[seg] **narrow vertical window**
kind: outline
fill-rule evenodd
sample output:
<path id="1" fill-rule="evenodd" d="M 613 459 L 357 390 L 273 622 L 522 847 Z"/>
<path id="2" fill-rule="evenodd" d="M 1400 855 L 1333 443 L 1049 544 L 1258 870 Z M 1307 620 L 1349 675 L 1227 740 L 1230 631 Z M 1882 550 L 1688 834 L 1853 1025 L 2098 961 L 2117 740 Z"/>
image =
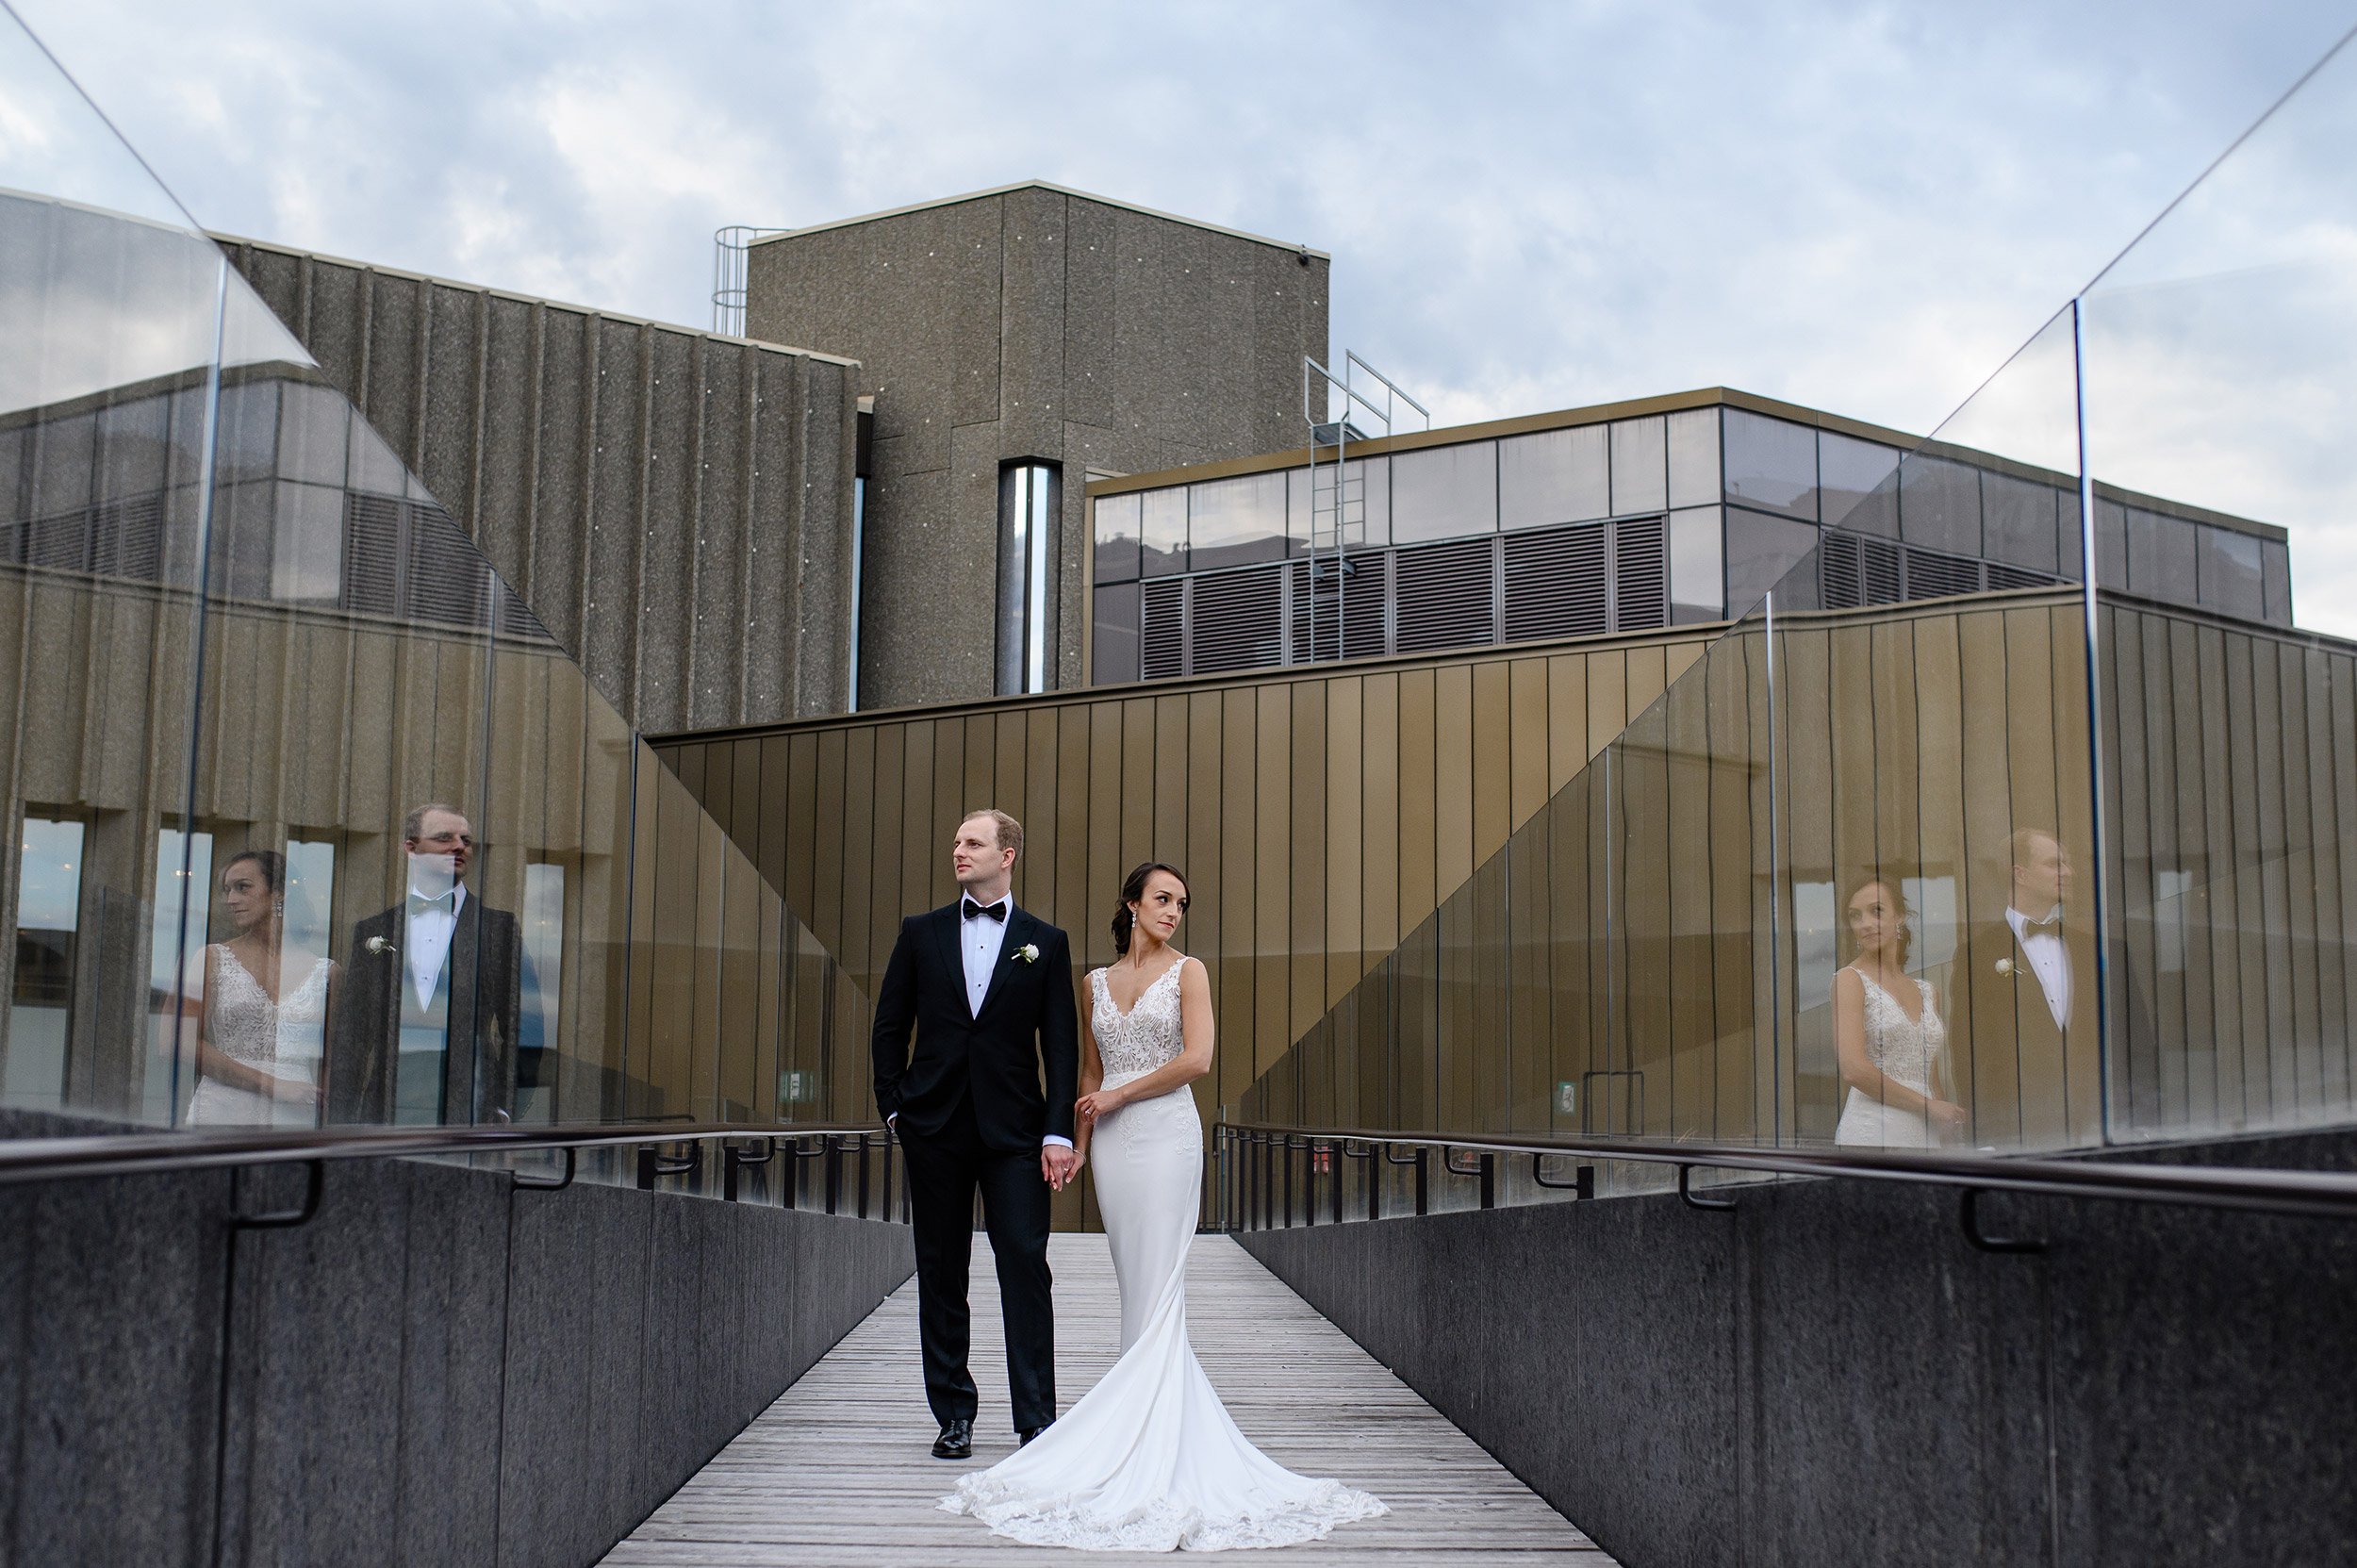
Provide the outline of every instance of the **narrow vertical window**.
<path id="1" fill-rule="evenodd" d="M 1057 646 L 1054 611 L 1060 488 L 1056 465 L 1022 459 L 1002 466 L 999 489 L 999 539 L 996 690 L 1002 695 L 1047 690 L 1053 675 Z"/>
<path id="2" fill-rule="evenodd" d="M 0 1096 L 8 1104 L 56 1108 L 63 1103 L 75 977 L 84 829 L 82 822 L 27 816 L 22 820 L 15 966 L 5 1057 L 0 1063 Z"/>

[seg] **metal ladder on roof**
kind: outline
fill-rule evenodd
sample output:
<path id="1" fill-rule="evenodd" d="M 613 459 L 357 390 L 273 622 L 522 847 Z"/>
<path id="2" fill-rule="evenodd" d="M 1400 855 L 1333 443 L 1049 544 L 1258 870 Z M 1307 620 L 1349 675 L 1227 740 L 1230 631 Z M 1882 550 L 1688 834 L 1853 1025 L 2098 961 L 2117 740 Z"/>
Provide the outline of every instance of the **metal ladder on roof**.
<path id="1" fill-rule="evenodd" d="M 1308 427 L 1309 552 L 1309 620 L 1304 655 L 1292 662 L 1314 662 L 1344 656 L 1344 586 L 1357 571 L 1350 551 L 1365 544 L 1368 502 L 1364 461 L 1353 468 L 1351 447 L 1394 435 L 1401 403 L 1422 417 L 1424 429 L 1431 428 L 1428 409 L 1355 352 L 1347 352 L 1339 374 L 1310 355 L 1304 355 L 1303 413 Z M 1380 428 L 1373 437 L 1360 421 Z"/>

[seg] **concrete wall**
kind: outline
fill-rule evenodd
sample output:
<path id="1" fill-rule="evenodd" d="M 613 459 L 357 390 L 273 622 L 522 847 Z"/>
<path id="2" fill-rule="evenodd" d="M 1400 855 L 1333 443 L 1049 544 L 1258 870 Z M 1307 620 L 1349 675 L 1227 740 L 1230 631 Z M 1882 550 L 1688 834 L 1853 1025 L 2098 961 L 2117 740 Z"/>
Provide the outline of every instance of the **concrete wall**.
<path id="1" fill-rule="evenodd" d="M 1302 354 L 1327 355 L 1328 260 L 1325 256 L 1036 184 L 783 236 L 754 246 L 749 263 L 748 327 L 757 337 L 809 345 L 860 361 L 860 390 L 877 398 L 863 583 L 861 707 L 973 699 L 993 694 L 998 467 L 1004 460 L 1035 456 L 1063 464 L 1057 685 L 1078 685 L 1086 634 L 1084 481 L 1088 472 L 1138 472 L 1300 446 Z"/>
<path id="2" fill-rule="evenodd" d="M 1669 1195 L 1248 1234 L 1246 1247 L 1631 1568 L 1698 1564 L 2296 1564 L 2346 1560 L 2357 1530 L 2357 1226 L 2188 1210 L 1992 1196 L 1983 1203 L 1988 1230 L 2046 1239 L 2042 1258 L 1975 1252 L 1959 1232 L 1953 1191 L 1813 1180 L 1744 1188 L 1734 1213 L 1695 1213 Z M 2254 1140 L 2184 1157 L 2222 1163 L 2357 1169 L 2357 1136 Z"/>
<path id="3" fill-rule="evenodd" d="M 0 1563 L 211 1562 L 219 1466 L 223 1561 L 257 1564 L 590 1563 L 631 1529 L 914 1270 L 905 1227 L 581 1182 L 563 1192 L 509 1191 L 506 1175 L 419 1161 L 333 1164 L 318 1217 L 301 1230 L 244 1232 L 230 1246 L 231 1176 L 212 1173 L 36 1184 L 0 1192 Z M 298 1201 L 302 1173 L 283 1168 L 240 1180 L 239 1206 L 253 1213 Z M 226 1423 L 223 1417 L 223 1301 L 228 1301 Z M 31 1130 L 12 1115 L 0 1133 Z"/>
<path id="4" fill-rule="evenodd" d="M 224 237 L 233 263 L 588 673 L 595 685 L 642 731 L 675 731 L 830 714 L 847 707 L 857 368 L 841 360 Z"/>

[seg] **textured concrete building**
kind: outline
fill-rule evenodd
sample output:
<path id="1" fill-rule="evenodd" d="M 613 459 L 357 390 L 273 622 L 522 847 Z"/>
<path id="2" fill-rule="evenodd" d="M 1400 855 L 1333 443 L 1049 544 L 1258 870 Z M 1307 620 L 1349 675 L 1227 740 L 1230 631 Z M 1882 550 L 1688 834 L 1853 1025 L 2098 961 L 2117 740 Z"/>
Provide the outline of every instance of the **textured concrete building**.
<path id="1" fill-rule="evenodd" d="M 675 731 L 830 714 L 849 707 L 857 368 L 835 356 L 724 337 L 242 239 L 223 239 L 235 265 L 478 546 L 608 699 L 640 730 Z"/>
<path id="2" fill-rule="evenodd" d="M 748 329 L 755 338 L 804 344 L 859 361 L 859 390 L 876 398 L 872 477 L 865 512 L 860 646 L 860 707 L 959 700 L 1080 683 L 1087 625 L 1086 476 L 1154 470 L 1293 448 L 1302 443 L 1302 355 L 1327 355 L 1328 256 L 1305 245 L 1261 239 L 1034 181 L 774 236 L 752 248 L 748 270 Z M 1055 519 L 1044 539 L 1030 516 Z"/>

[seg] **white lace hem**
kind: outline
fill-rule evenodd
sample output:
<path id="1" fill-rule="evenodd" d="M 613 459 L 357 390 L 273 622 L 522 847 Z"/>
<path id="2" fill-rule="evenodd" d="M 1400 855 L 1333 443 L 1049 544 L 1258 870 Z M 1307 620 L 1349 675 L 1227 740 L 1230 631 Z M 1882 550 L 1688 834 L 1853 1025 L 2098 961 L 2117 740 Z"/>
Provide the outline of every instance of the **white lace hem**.
<path id="1" fill-rule="evenodd" d="M 962 1477 L 956 1494 L 940 1501 L 941 1510 L 976 1516 L 996 1533 L 1025 1543 L 1093 1551 L 1213 1551 L 1281 1547 L 1327 1537 L 1337 1526 L 1380 1516 L 1390 1510 L 1379 1499 L 1329 1479 L 1316 1481 L 1310 1495 L 1260 1511 L 1213 1518 L 1192 1507 L 1163 1501 L 1117 1516 L 1100 1510 L 1084 1499 L 1068 1495 L 1043 1499 L 1014 1495 L 985 1472 Z"/>

